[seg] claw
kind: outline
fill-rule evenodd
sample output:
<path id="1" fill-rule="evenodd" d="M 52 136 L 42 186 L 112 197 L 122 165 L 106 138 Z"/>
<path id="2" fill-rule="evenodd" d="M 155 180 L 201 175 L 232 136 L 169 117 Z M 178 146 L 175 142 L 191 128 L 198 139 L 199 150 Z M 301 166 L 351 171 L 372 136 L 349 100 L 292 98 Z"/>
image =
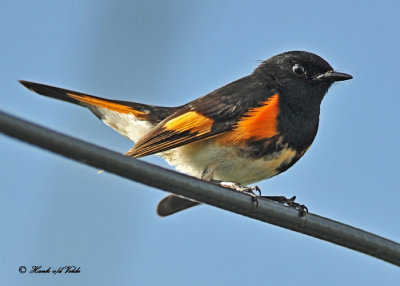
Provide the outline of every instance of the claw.
<path id="1" fill-rule="evenodd" d="M 258 186 L 253 186 L 249 188 L 253 191 L 254 191 L 258 192 L 258 196 L 261 197 L 261 191 Z"/>

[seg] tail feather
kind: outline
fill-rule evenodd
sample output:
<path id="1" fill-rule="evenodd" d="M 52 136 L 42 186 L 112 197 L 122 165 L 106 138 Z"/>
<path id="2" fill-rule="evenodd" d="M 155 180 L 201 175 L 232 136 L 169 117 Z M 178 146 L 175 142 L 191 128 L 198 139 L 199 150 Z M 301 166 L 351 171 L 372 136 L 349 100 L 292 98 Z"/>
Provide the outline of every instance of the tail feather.
<path id="1" fill-rule="evenodd" d="M 124 101 L 107 99 L 83 93 L 42 84 L 21 80 L 20 83 L 29 89 L 41 95 L 57 99 L 86 107 L 94 113 L 98 118 L 121 134 L 135 142 L 152 129 L 157 124 L 170 115 L 179 107 L 163 107 L 147 105 L 139 103 Z"/>
<path id="2" fill-rule="evenodd" d="M 21 80 L 19 80 L 20 83 L 27 88 L 32 91 L 41 95 L 47 96 L 50 97 L 69 102 L 75 104 L 80 105 L 80 103 L 78 100 L 68 96 L 66 96 L 67 93 L 71 93 L 72 91 L 54 87 L 42 84 Z"/>
<path id="3" fill-rule="evenodd" d="M 180 211 L 197 205 L 201 203 L 173 195 L 169 195 L 160 201 L 157 207 L 157 214 L 162 217 L 170 215 Z"/>
<path id="4" fill-rule="evenodd" d="M 163 107 L 155 106 L 132 102 L 117 100 L 112 100 L 74 91 L 37 83 L 21 80 L 20 83 L 32 91 L 41 95 L 61 100 L 86 107 L 93 106 L 107 109 L 121 113 L 130 113 L 136 116 L 138 119 L 149 120 L 154 123 L 158 123 L 174 112 L 178 107 Z"/>

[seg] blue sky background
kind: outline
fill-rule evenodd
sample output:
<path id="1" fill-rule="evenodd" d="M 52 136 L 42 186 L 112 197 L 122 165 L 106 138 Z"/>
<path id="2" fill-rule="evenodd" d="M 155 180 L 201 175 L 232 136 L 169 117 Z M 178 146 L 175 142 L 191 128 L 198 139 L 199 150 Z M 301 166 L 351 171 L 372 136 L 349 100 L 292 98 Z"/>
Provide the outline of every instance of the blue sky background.
<path id="1" fill-rule="evenodd" d="M 299 49 L 314 52 L 325 58 L 335 69 L 352 74 L 355 79 L 333 85 L 322 105 L 320 130 L 312 147 L 298 163 L 284 174 L 258 184 L 265 194 L 295 196 L 314 213 L 347 223 L 400 242 L 400 183 L 399 179 L 400 143 L 399 86 L 400 50 L 398 1 L 333 1 L 86 1 L 6 1 L 2 2 L 0 31 L 2 36 L 0 47 L 0 106 L 2 110 L 56 130 L 123 153 L 133 144 L 109 128 L 83 108 L 42 97 L 30 92 L 16 82 L 20 79 L 36 81 L 105 97 L 161 105 L 181 105 L 251 72 L 259 62 L 283 51 Z M 368 256 L 329 243 L 208 206 L 200 206 L 167 218 L 159 218 L 155 212 L 156 203 L 167 193 L 105 173 L 97 176 L 95 169 L 1 135 L 0 140 L 1 173 L 0 212 L 0 281 L 2 285 L 325 285 L 399 285 L 399 268 Z M 46 275 L 20 274 L 17 269 L 22 265 L 65 266 L 80 265 L 81 274 Z M 161 159 L 152 156 L 143 160 L 167 167 Z"/>

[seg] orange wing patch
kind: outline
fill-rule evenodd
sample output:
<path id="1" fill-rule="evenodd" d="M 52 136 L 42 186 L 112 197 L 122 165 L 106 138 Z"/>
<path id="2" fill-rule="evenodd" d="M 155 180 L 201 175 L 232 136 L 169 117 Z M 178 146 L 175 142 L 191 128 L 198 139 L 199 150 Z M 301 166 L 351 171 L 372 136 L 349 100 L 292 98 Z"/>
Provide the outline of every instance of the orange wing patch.
<path id="1" fill-rule="evenodd" d="M 121 113 L 126 113 L 126 114 L 130 113 L 139 118 L 145 118 L 147 114 L 147 113 L 136 110 L 133 107 L 120 104 L 103 99 L 95 98 L 85 95 L 78 95 L 71 93 L 67 93 L 67 95 L 75 99 L 88 104 L 98 107 L 104 108 Z"/>
<path id="2" fill-rule="evenodd" d="M 251 109 L 246 113 L 243 116 L 236 124 L 233 130 L 225 135 L 221 136 L 218 141 L 225 144 L 233 144 L 242 142 L 246 140 L 260 140 L 264 139 L 269 138 L 278 134 L 277 127 L 277 118 L 279 114 L 279 94 L 275 94 L 265 101 L 263 105 L 259 107 Z"/>
<path id="3" fill-rule="evenodd" d="M 166 122 L 163 128 L 169 131 L 172 131 L 177 133 L 181 133 L 187 131 L 191 133 L 197 133 L 197 136 L 199 136 L 210 132 L 214 121 L 211 119 L 195 111 L 190 111 L 185 113 Z"/>

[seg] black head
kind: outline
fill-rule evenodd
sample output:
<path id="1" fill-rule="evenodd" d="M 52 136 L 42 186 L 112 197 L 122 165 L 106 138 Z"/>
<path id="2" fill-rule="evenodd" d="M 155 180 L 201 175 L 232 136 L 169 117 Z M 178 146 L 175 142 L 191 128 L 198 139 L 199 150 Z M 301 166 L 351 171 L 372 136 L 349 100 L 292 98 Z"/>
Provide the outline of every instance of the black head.
<path id="1" fill-rule="evenodd" d="M 264 62 L 255 70 L 253 74 L 258 77 L 266 79 L 271 88 L 276 89 L 283 96 L 290 96 L 293 100 L 298 101 L 316 102 L 320 103 L 328 89 L 334 82 L 352 79 L 351 75 L 334 71 L 332 67 L 323 59 L 317 55 L 308 52 L 300 51 L 290 51 L 272 57 Z"/>

